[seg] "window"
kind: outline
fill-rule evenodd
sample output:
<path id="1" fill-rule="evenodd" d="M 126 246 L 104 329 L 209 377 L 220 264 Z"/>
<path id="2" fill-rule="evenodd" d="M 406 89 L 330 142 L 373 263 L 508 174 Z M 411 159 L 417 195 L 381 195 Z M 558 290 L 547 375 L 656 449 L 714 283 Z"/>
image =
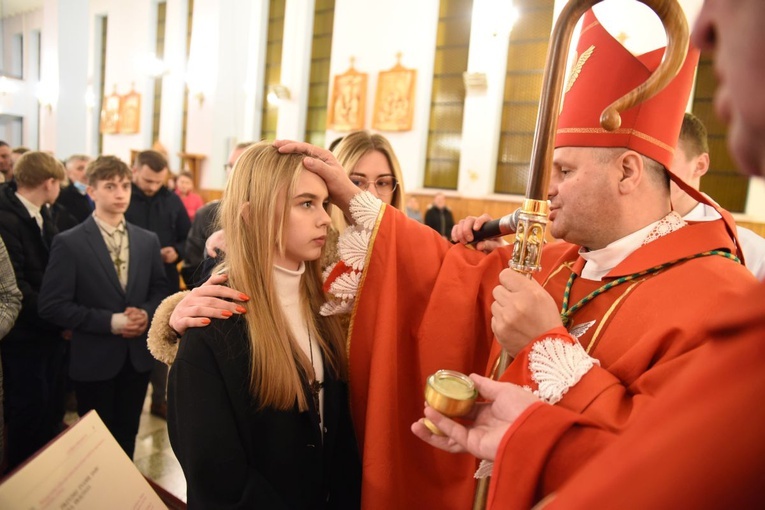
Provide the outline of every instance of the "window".
<path id="1" fill-rule="evenodd" d="M 498 157 L 495 185 L 495 193 L 525 194 L 537 117 L 546 57 L 552 25 L 554 1 L 550 0 L 520 0 L 515 2 L 520 15 L 510 35 Z"/>
<path id="2" fill-rule="evenodd" d="M 463 80 L 463 74 L 467 69 L 473 0 L 441 0 L 436 45 L 427 152 L 423 187 L 457 189 L 461 146 L 465 91 Z"/>
<path id="3" fill-rule="evenodd" d="M 269 87 L 280 84 L 285 10 L 286 0 L 269 0 L 269 15 L 265 69 L 264 92 L 263 97 L 268 98 Z M 262 110 L 262 118 L 261 139 L 273 140 L 276 136 L 278 113 L 278 107 L 264 100 Z"/>
<path id="4" fill-rule="evenodd" d="M 326 132 L 327 110 L 333 28 L 335 0 L 316 0 L 314 15 L 314 23 L 307 111 L 305 141 L 318 146 L 326 146 Z"/>

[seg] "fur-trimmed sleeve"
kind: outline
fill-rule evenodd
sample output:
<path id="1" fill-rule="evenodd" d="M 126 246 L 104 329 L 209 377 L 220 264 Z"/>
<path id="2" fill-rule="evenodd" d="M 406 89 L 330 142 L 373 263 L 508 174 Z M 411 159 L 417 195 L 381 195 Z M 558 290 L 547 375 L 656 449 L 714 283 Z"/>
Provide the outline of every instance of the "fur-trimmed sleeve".
<path id="1" fill-rule="evenodd" d="M 179 338 L 176 333 L 169 324 L 170 317 L 178 304 L 190 291 L 182 291 L 169 296 L 163 300 L 157 308 L 152 320 L 151 326 L 149 330 L 147 342 L 149 350 L 154 358 L 169 365 L 171 365 L 175 359 L 178 349 Z"/>

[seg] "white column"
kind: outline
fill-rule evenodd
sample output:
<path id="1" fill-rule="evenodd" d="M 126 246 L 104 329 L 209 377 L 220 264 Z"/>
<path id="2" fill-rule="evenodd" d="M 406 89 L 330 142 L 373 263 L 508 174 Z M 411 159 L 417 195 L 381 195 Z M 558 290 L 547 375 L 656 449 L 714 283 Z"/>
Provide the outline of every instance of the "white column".
<path id="1" fill-rule="evenodd" d="M 285 6 L 285 15 L 281 67 L 281 84 L 285 85 L 290 91 L 290 98 L 280 100 L 278 107 L 278 116 L 276 136 L 282 139 L 304 140 L 307 112 L 314 16 L 314 0 L 287 0 Z"/>
<path id="2" fill-rule="evenodd" d="M 153 0 L 137 0 L 132 2 L 110 1 L 106 10 L 107 22 L 105 85 L 104 94 L 109 95 L 116 89 L 117 93 L 123 95 L 129 93 L 133 89 L 141 95 L 141 102 L 139 131 L 134 134 L 105 134 L 103 140 L 103 153 L 115 155 L 128 162 L 131 150 L 144 150 L 151 147 L 154 80 L 147 67 L 147 58 L 154 53 L 156 46 L 156 6 Z"/>
<path id="3" fill-rule="evenodd" d="M 166 0 L 166 14 L 165 39 L 163 60 L 167 69 L 167 73 L 157 79 L 162 79 L 162 94 L 159 133 L 159 141 L 167 148 L 170 168 L 175 169 L 180 169 L 180 159 L 177 154 L 183 151 L 182 143 L 182 134 L 183 104 L 186 85 L 185 81 L 186 73 L 186 42 L 188 11 L 188 2 L 184 0 Z"/>
<path id="4" fill-rule="evenodd" d="M 86 132 L 87 109 L 85 101 L 85 92 L 87 87 L 89 15 L 88 0 L 58 0 L 57 28 L 58 76 L 60 100 L 56 106 L 56 119 L 57 141 L 54 151 L 58 156 L 63 158 L 75 153 L 83 153 L 86 149 Z"/>
<path id="5" fill-rule="evenodd" d="M 263 92 L 264 86 L 265 62 L 266 58 L 269 2 L 265 0 L 252 1 L 249 24 L 250 28 L 248 44 L 246 54 L 250 57 L 243 63 L 246 67 L 246 76 L 244 84 L 246 97 L 243 114 L 241 138 L 235 142 L 253 141 L 259 138 L 263 119 L 261 113 L 265 96 Z"/>
<path id="6" fill-rule="evenodd" d="M 58 130 L 57 122 L 59 95 L 59 75 L 58 28 L 58 0 L 45 0 L 43 4 L 40 51 L 40 80 L 37 92 L 38 96 L 47 106 L 40 109 L 39 124 L 40 131 L 39 136 L 40 141 L 39 150 L 47 150 L 56 151 Z"/>
<path id="7" fill-rule="evenodd" d="M 464 197 L 481 197 L 494 192 L 498 149 L 501 126 L 508 46 L 512 20 L 510 11 L 511 3 L 503 0 L 475 0 L 473 6 L 470 46 L 468 60 L 468 72 L 483 75 L 486 80 L 486 88 L 466 88 L 463 119 L 462 143 L 457 191 Z"/>
<path id="8" fill-rule="evenodd" d="M 196 0 L 194 8 L 192 38 L 187 75 L 188 84 L 190 89 L 186 151 L 207 156 L 202 165 L 201 187 L 207 189 L 222 189 L 225 182 L 223 167 L 233 143 L 253 139 L 252 116 L 261 114 L 254 108 L 258 101 L 252 97 L 251 88 L 253 80 L 261 80 L 255 87 L 262 87 L 262 78 L 254 70 L 264 68 L 264 52 L 259 55 L 250 54 L 250 49 L 259 47 L 252 38 L 265 41 L 267 36 L 263 0 L 252 2 L 245 0 Z"/>

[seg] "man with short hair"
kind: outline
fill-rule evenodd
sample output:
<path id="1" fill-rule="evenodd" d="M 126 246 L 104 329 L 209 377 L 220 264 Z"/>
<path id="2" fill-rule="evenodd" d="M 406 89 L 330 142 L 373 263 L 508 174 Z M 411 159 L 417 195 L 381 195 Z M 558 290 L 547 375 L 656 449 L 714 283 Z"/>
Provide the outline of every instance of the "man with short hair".
<path id="1" fill-rule="evenodd" d="M 56 210 L 49 207 L 57 198 L 65 172 L 62 164 L 51 155 L 41 152 L 27 152 L 16 163 L 14 182 L 0 187 L 0 234 L 5 244 L 15 272 L 17 284 L 22 293 L 22 310 L 12 329 L 0 344 L 4 375 L 8 465 L 11 469 L 23 462 L 59 432 L 63 415 L 63 381 L 60 377 L 63 367 L 64 341 L 61 328 L 41 318 L 38 312 L 38 299 L 53 237 L 58 231 L 56 224 Z"/>
<path id="2" fill-rule="evenodd" d="M 87 165 L 92 160 L 89 156 L 81 154 L 74 154 L 67 159 L 65 163 L 69 185 L 62 189 L 57 202 L 61 205 L 75 218 L 78 223 L 81 223 L 91 216 L 94 207 L 92 201 L 86 192 L 87 187 L 86 172 Z"/>
<path id="3" fill-rule="evenodd" d="M 434 196 L 433 202 L 426 212 L 424 219 L 424 223 L 433 229 L 446 239 L 450 239 L 451 231 L 455 224 L 454 218 L 451 210 L 447 205 L 445 196 L 441 191 Z"/>
<path id="4" fill-rule="evenodd" d="M 153 150 L 145 150 L 137 155 L 133 168 L 133 180 L 130 204 L 125 214 L 126 221 L 155 233 L 159 238 L 161 247 L 160 251 L 168 281 L 168 294 L 177 292 L 181 286 L 177 265 L 185 253 L 184 249 L 191 222 L 180 198 L 164 185 L 168 172 L 167 159 L 160 153 Z M 151 413 L 162 418 L 166 418 L 166 397 L 167 365 L 157 361 L 152 372 L 151 383 L 153 387 Z"/>
<path id="5" fill-rule="evenodd" d="M 74 382 L 79 416 L 95 409 L 128 456 L 132 458 L 142 408 L 154 362 L 146 346 L 146 330 L 156 307 L 167 294 L 167 280 L 160 254 L 159 240 L 155 234 L 126 222 L 123 215 L 130 202 L 132 174 L 128 166 L 115 156 L 101 156 L 87 166 L 88 192 L 95 204 L 95 210 L 84 222 L 55 238 L 42 287 L 39 307 L 41 317 L 72 331 L 69 375 Z"/>
<path id="6" fill-rule="evenodd" d="M 571 456 L 568 461 L 579 466 L 578 472 L 540 507 L 547 509 L 634 508 L 679 509 L 759 508 L 765 500 L 765 408 L 761 402 L 765 389 L 765 284 L 759 283 L 736 300 L 720 300 L 708 309 L 700 309 L 691 326 L 704 342 L 671 384 L 655 390 L 652 401 L 643 407 L 630 427 L 612 440 L 608 447 L 586 464 Z M 692 40 L 701 50 L 713 54 L 718 84 L 714 102 L 718 115 L 728 126 L 728 142 L 732 156 L 745 174 L 765 176 L 765 100 L 759 92 L 765 76 L 765 57 L 757 40 L 764 43 L 765 3 L 760 0 L 706 0 L 693 29 Z M 446 435 L 441 445 L 451 445 L 452 451 L 468 451 L 482 458 L 494 458 L 497 477 L 493 478 L 488 509 L 510 508 L 513 494 L 499 491 L 513 473 L 502 468 L 520 460 L 510 446 L 532 416 L 554 409 L 539 402 L 527 408 L 528 393 L 517 386 L 476 378 L 480 393 L 491 403 L 474 415 L 475 421 L 466 428 L 426 408 L 426 414 Z M 593 426 L 570 415 L 572 426 L 559 438 L 562 445 Z"/>
<path id="7" fill-rule="evenodd" d="M 8 143 L 4 141 L 0 141 L 0 173 L 3 177 L 5 182 L 9 182 L 13 181 L 14 175 L 13 170 L 13 166 L 11 158 L 11 148 Z"/>
<path id="8" fill-rule="evenodd" d="M 11 166 L 12 168 L 21 156 L 32 149 L 24 146 L 19 146 L 12 149 L 11 154 Z"/>
<path id="9" fill-rule="evenodd" d="M 696 190 L 700 189 L 701 179 L 710 168 L 709 148 L 706 128 L 700 119 L 691 113 L 685 113 L 676 150 L 672 165 L 671 171 Z M 737 233 L 744 255 L 746 266 L 760 281 L 765 281 L 765 239 L 748 229 L 738 226 Z M 687 221 L 709 221 L 717 219 L 721 216 L 712 206 L 699 202 L 679 188 L 677 184 L 671 183 L 673 208 Z"/>

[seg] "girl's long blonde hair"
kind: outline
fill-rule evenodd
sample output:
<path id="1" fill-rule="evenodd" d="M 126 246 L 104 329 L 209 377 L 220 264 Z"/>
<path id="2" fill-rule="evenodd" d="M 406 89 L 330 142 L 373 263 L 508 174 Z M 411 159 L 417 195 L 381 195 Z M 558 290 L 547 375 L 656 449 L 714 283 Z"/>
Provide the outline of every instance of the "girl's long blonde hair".
<path id="1" fill-rule="evenodd" d="M 338 161 L 349 174 L 353 171 L 361 158 L 372 151 L 377 151 L 384 155 L 398 184 L 391 202 L 392 206 L 400 210 L 405 210 L 405 194 L 400 164 L 390 143 L 383 135 L 371 133 L 365 130 L 351 132 L 342 138 L 333 152 Z M 332 216 L 333 227 L 341 232 L 345 229 L 347 223 L 340 209 L 334 208 Z"/>
<path id="2" fill-rule="evenodd" d="M 274 250 L 284 253 L 284 238 L 292 198 L 303 166 L 301 154 L 281 154 L 268 142 L 261 142 L 253 145 L 240 156 L 228 180 L 219 211 L 219 223 L 226 233 L 225 265 L 231 287 L 240 290 L 251 298 L 245 305 L 251 356 L 250 391 L 259 403 L 259 408 L 291 409 L 296 403 L 301 411 L 309 409 L 302 382 L 313 377 L 312 364 L 293 336 L 279 301 L 273 278 Z M 340 380 L 348 380 L 343 331 L 337 317 L 320 317 L 319 308 L 326 300 L 322 287 L 320 261 L 306 261 L 300 288 L 300 300 L 310 336 L 319 344 L 324 355 L 325 373 L 330 369 Z"/>

